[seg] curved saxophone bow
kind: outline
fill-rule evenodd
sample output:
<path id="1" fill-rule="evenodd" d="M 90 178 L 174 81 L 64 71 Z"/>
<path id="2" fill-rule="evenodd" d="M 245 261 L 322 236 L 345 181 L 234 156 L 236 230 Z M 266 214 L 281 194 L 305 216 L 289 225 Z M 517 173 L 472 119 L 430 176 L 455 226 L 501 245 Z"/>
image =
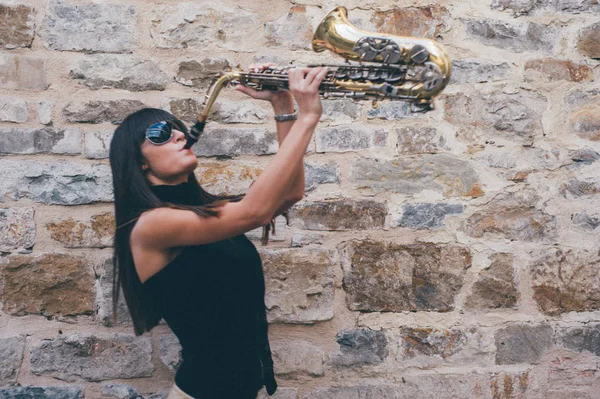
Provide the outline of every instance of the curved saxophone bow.
<path id="1" fill-rule="evenodd" d="M 329 50 L 357 64 L 331 65 L 322 64 L 309 66 L 325 66 L 329 70 L 319 89 L 323 98 L 349 98 L 357 100 L 377 100 L 382 99 L 408 101 L 413 111 L 422 112 L 432 109 L 432 101 L 449 83 L 451 72 L 451 62 L 449 56 L 439 44 L 432 40 L 423 38 L 405 37 L 381 33 L 372 33 L 357 28 L 348 21 L 346 7 L 337 7 L 325 17 L 316 30 L 312 42 L 313 50 L 317 52 Z M 254 73 L 236 71 L 224 73 L 214 82 L 206 96 L 201 113 L 196 124 L 190 129 L 186 149 L 192 146 L 198 139 L 203 130 L 213 104 L 222 88 L 230 84 L 243 84 L 258 90 L 288 90 L 288 82 L 287 72 L 291 67 L 285 68 L 270 68 Z"/>

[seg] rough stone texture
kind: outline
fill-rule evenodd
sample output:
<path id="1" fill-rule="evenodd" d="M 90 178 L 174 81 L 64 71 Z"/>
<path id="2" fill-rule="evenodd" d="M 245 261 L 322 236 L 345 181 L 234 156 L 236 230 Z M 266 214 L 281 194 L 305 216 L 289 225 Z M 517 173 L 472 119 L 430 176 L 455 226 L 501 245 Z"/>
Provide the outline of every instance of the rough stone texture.
<path id="1" fill-rule="evenodd" d="M 462 331 L 456 330 L 443 330 L 432 328 L 407 328 L 401 328 L 400 332 L 402 340 L 399 357 L 401 359 L 408 359 L 420 356 L 438 356 L 445 359 L 453 355 L 462 350 L 466 343 L 466 338 Z"/>
<path id="2" fill-rule="evenodd" d="M 219 73 L 231 70 L 228 60 L 224 58 L 206 58 L 200 62 L 194 61 L 185 61 L 180 63 L 177 75 L 175 79 L 178 82 L 186 86 L 190 86 L 204 91 L 208 89 L 213 81 L 218 77 Z M 197 113 L 195 117 L 197 118 Z"/>
<path id="3" fill-rule="evenodd" d="M 411 113 L 410 109 L 410 105 L 406 102 L 399 102 L 395 101 L 395 102 L 382 103 L 367 109 L 366 115 L 368 119 L 398 120 L 405 119 L 409 117 L 415 117 L 416 115 Z"/>
<path id="4" fill-rule="evenodd" d="M 517 364 L 522 363 L 535 364 L 539 363 L 543 356 L 552 348 L 554 341 L 554 332 L 552 327 L 548 325 L 537 325 L 515 324 L 497 331 L 495 335 L 496 349 L 496 364 Z"/>
<path id="5" fill-rule="evenodd" d="M 587 325 L 584 327 L 569 327 L 563 328 L 558 331 L 558 342 L 564 347 L 575 352 L 582 352 L 586 351 L 600 357 L 600 325 Z"/>
<path id="6" fill-rule="evenodd" d="M 291 9 L 289 13 L 272 22 L 265 23 L 265 37 L 267 41 L 267 46 L 274 47 L 279 47 L 284 46 L 292 50 L 310 50 L 313 33 L 310 20 L 306 15 L 306 7 L 302 6 L 296 6 Z"/>
<path id="7" fill-rule="evenodd" d="M 115 226 L 115 221 L 113 213 L 106 213 L 93 215 L 90 220 L 84 222 L 75 220 L 71 217 L 54 221 L 46 224 L 46 228 L 50 231 L 52 239 L 61 242 L 66 248 L 103 248 L 111 246 L 114 234 Z"/>
<path id="8" fill-rule="evenodd" d="M 0 397 L 4 399 L 84 399 L 84 386 L 62 386 L 48 386 L 44 387 L 28 386 L 22 387 L 0 388 Z"/>
<path id="9" fill-rule="evenodd" d="M 100 54 L 98 55 L 92 55 L 79 59 L 72 67 L 68 75 L 75 79 L 82 80 L 83 84 L 93 90 L 108 88 L 114 88 L 132 91 L 132 92 L 151 90 L 164 90 L 171 79 L 155 62 L 147 60 L 142 60 L 136 57 L 127 55 L 108 55 Z"/>
<path id="10" fill-rule="evenodd" d="M 206 3 L 184 2 L 174 8 L 169 5 L 155 7 L 152 14 L 150 32 L 156 47 L 161 48 L 183 49 L 194 48 L 204 49 L 208 46 L 214 46 L 235 51 L 240 51 L 256 44 L 255 35 L 247 35 L 248 30 L 254 31 L 259 24 L 258 16 L 245 10 L 241 7 L 219 2 Z"/>
<path id="11" fill-rule="evenodd" d="M 515 14 L 527 14 L 533 11 L 544 9 L 551 11 L 556 11 L 580 13 L 581 12 L 590 11 L 595 12 L 600 11 L 600 4 L 598 4 L 596 0 L 494 0 L 491 8 L 503 10 L 509 9 Z"/>
<path id="12" fill-rule="evenodd" d="M 514 259 L 512 254 L 504 253 L 497 253 L 492 256 L 490 265 L 479 273 L 479 277 L 473 286 L 471 295 L 467 299 L 465 305 L 467 309 L 485 309 L 512 308 L 516 307 L 517 301 L 519 296 L 514 275 Z"/>
<path id="13" fill-rule="evenodd" d="M 103 159 L 109 157 L 110 142 L 112 139 L 114 132 L 112 131 L 97 131 L 93 132 L 86 132 L 84 136 L 83 152 L 86 158 L 93 159 Z"/>
<path id="14" fill-rule="evenodd" d="M 0 46 L 6 49 L 12 49 L 22 47 L 31 47 L 34 36 L 35 18 L 35 14 L 34 9 L 25 5 L 18 5 L 14 6 L 3 4 L 0 7 Z"/>
<path id="15" fill-rule="evenodd" d="M 161 360 L 167 367 L 172 373 L 175 373 L 181 365 L 181 346 L 176 336 L 172 333 L 168 334 L 164 334 L 159 337 L 159 355 Z"/>
<path id="16" fill-rule="evenodd" d="M 30 160 L 16 161 L 5 159 L 0 159 L 0 168 L 3 172 L 3 177 L 0 181 L 0 200 L 7 198 L 15 200 L 22 198 L 28 198 L 36 202 L 48 204 L 71 205 L 87 204 L 95 202 L 112 202 L 112 178 L 108 165 L 87 165 L 74 162 L 59 161 L 50 163 Z"/>
<path id="17" fill-rule="evenodd" d="M 47 89 L 49 85 L 49 79 L 47 75 L 46 64 L 45 58 L 35 56 L 6 54 L 0 54 L 0 88 L 12 90 L 25 90 L 42 91 Z"/>
<path id="18" fill-rule="evenodd" d="M 0 253 L 23 252 L 30 252 L 36 241 L 36 225 L 34 217 L 35 211 L 32 207 L 14 207 L 12 208 L 0 208 Z"/>
<path id="19" fill-rule="evenodd" d="M 336 340 L 340 347 L 339 351 L 329 355 L 329 365 L 336 367 L 353 367 L 363 365 L 369 365 L 380 364 L 386 359 L 389 354 L 388 347 L 388 341 L 383 331 L 374 331 L 367 328 L 358 328 L 360 329 L 344 330 L 339 332 L 336 336 Z"/>
<path id="20" fill-rule="evenodd" d="M 193 123 L 197 120 L 198 116 L 202 110 L 201 104 L 196 100 L 192 98 L 188 98 L 184 99 L 174 99 L 169 102 L 169 111 L 176 117 L 182 121 L 189 123 Z M 211 118 L 212 121 L 212 115 Z"/>
<path id="21" fill-rule="evenodd" d="M 294 232 L 291 238 L 291 247 L 301 247 L 312 244 L 319 244 L 319 245 L 323 243 L 325 238 L 324 234 L 312 232 Z"/>
<path id="22" fill-rule="evenodd" d="M 20 316 L 28 314 L 40 314 L 46 316 L 64 316 L 86 314 L 91 314 L 93 310 L 94 291 L 92 270 L 89 264 L 85 259 L 64 254 L 44 254 L 46 255 L 30 256 L 17 255 L 8 257 L 5 261 L 2 278 L 4 287 L 2 295 L 3 311 L 11 315 Z"/>
<path id="23" fill-rule="evenodd" d="M 477 197 L 484 195 L 475 169 L 467 162 L 446 154 L 428 155 L 417 158 L 398 158 L 391 160 L 382 160 L 367 158 L 360 158 L 352 162 L 350 172 L 350 181 L 358 190 L 375 195 L 384 192 L 398 193 L 410 195 L 418 193 L 424 190 L 429 190 L 441 193 L 448 197 L 464 196 Z"/>
<path id="24" fill-rule="evenodd" d="M 39 123 L 46 125 L 51 125 L 53 120 L 52 114 L 54 106 L 54 102 L 46 100 L 40 100 L 37 105 L 38 119 Z"/>
<path id="25" fill-rule="evenodd" d="M 320 347 L 306 341 L 292 340 L 274 341 L 270 343 L 274 365 L 274 371 L 277 376 L 286 379 L 297 379 L 303 376 L 314 377 L 320 377 L 324 375 L 324 352 Z"/>
<path id="26" fill-rule="evenodd" d="M 408 204 L 403 207 L 402 216 L 394 225 L 396 226 L 417 229 L 430 229 L 443 227 L 443 220 L 447 215 L 460 214 L 464 211 L 464 206 L 459 204 L 439 204 L 423 203 L 421 204 Z"/>
<path id="27" fill-rule="evenodd" d="M 265 276 L 266 292 L 265 299 L 268 321 L 276 323 L 309 324 L 319 321 L 328 320 L 333 317 L 333 302 L 334 292 L 333 279 L 334 273 L 332 261 L 329 251 L 320 249 L 286 249 L 282 250 L 260 250 Z"/>
<path id="28" fill-rule="evenodd" d="M 435 128 L 427 127 L 404 127 L 396 129 L 398 153 L 404 155 L 437 153 L 441 150 L 445 148 L 445 139 Z"/>
<path id="29" fill-rule="evenodd" d="M 513 51 L 517 53 L 522 53 L 528 51 L 537 51 L 545 53 L 550 53 L 554 47 L 556 31 L 555 27 L 533 22 L 513 22 L 509 23 L 501 21 L 487 20 L 482 21 L 466 20 L 465 24 L 468 37 L 478 40 L 487 45 Z"/>
<path id="30" fill-rule="evenodd" d="M 435 39 L 447 30 L 447 24 L 450 16 L 448 11 L 445 7 L 434 5 L 435 6 L 396 8 L 388 11 L 375 11 L 371 20 L 375 25 L 377 32 L 383 32 L 400 36 L 421 37 Z"/>
<path id="31" fill-rule="evenodd" d="M 565 100 L 569 111 L 565 113 L 567 124 L 574 133 L 581 138 L 595 142 L 600 141 L 600 90 L 596 89 L 586 91 L 582 90 L 577 90 L 570 93 L 565 96 Z"/>
<path id="32" fill-rule="evenodd" d="M 577 42 L 577 47 L 581 53 L 585 56 L 596 59 L 600 58 L 600 22 L 591 25 L 586 27 L 581 30 Z"/>
<path id="33" fill-rule="evenodd" d="M 16 128 L 0 129 L 0 154 L 38 154 L 43 153 L 73 155 L 81 154 L 81 150 L 82 134 L 80 130 L 75 128 L 59 129 L 47 127 L 40 129 L 22 129 Z"/>
<path id="34" fill-rule="evenodd" d="M 536 4 L 541 2 L 538 0 L 492 0 L 492 8 L 502 10 L 510 10 L 516 14 L 526 14 L 533 10 Z"/>
<path id="35" fill-rule="evenodd" d="M 216 128 L 212 128 L 204 131 L 198 142 L 193 148 L 196 155 L 205 157 L 216 156 L 264 155 L 276 153 L 278 148 L 278 140 L 275 132 L 261 128 L 238 128 L 232 129 Z"/>
<path id="36" fill-rule="evenodd" d="M 569 250 L 564 250 L 556 248 L 549 248 L 544 251 L 544 255 L 538 257 L 531 265 L 532 285 L 535 299 L 541 312 L 548 315 L 557 315 L 567 312 L 574 311 L 578 312 L 600 310 L 600 284 L 597 271 L 600 264 L 600 257 L 597 252 L 592 252 Z"/>
<path id="37" fill-rule="evenodd" d="M 445 119 L 458 127 L 459 137 L 463 138 L 472 144 L 474 134 L 483 135 L 493 140 L 499 136 L 523 144 L 529 144 L 539 137 L 543 136 L 542 116 L 547 104 L 547 99 L 536 93 L 522 91 L 514 94 L 507 94 L 500 92 L 485 93 L 470 97 L 464 94 L 459 94 L 448 96 L 445 102 Z"/>
<path id="38" fill-rule="evenodd" d="M 103 397 L 112 397 L 122 399 L 143 399 L 144 397 L 135 388 L 128 385 L 115 383 L 102 383 L 101 390 Z"/>
<path id="39" fill-rule="evenodd" d="M 113 271 L 114 265 L 112 257 L 106 259 L 99 265 L 95 265 L 95 287 L 96 291 L 95 306 L 95 319 L 106 326 L 110 326 L 122 324 L 132 324 L 131 316 L 127 307 L 122 289 L 119 289 L 119 299 L 117 304 L 116 317 L 113 321 L 113 301 L 112 297 L 113 277 L 114 273 Z"/>
<path id="40" fill-rule="evenodd" d="M 492 81 L 496 81 L 504 79 L 510 69 L 508 64 L 505 62 L 500 63 L 481 60 L 453 60 L 452 65 L 452 74 L 450 84 L 465 84 L 480 83 Z"/>
<path id="41" fill-rule="evenodd" d="M 265 387 L 261 389 L 258 394 L 257 399 L 297 399 L 297 389 L 293 388 L 287 388 L 279 387 L 273 396 L 267 394 Z"/>
<path id="42" fill-rule="evenodd" d="M 270 114 L 262 107 L 257 106 L 258 104 L 252 101 L 244 101 L 228 102 L 223 101 L 214 104 L 210 118 L 212 120 L 223 123 L 237 123 L 260 124 L 265 122 Z M 195 115 L 196 119 L 198 114 Z"/>
<path id="43" fill-rule="evenodd" d="M 137 100 L 115 100 L 103 101 L 93 100 L 86 103 L 68 103 L 63 110 L 63 114 L 70 123 L 98 123 L 109 122 L 115 124 L 119 124 L 128 115 L 136 111 L 149 106 Z"/>
<path id="44" fill-rule="evenodd" d="M 582 213 L 577 213 L 573 214 L 571 218 L 573 225 L 582 228 L 586 230 L 594 230 L 600 226 L 600 215 L 590 215 L 584 212 Z"/>
<path id="45" fill-rule="evenodd" d="M 116 4 L 76 4 L 63 0 L 51 0 L 46 7 L 44 19 L 40 28 L 39 34 L 45 47 L 54 50 L 88 52 L 127 53 L 134 52 L 135 42 L 137 12 L 135 7 Z"/>
<path id="46" fill-rule="evenodd" d="M 322 102 L 323 110 L 321 121 L 329 122 L 333 124 L 341 124 L 350 123 L 360 118 L 362 111 L 362 105 L 346 99 L 340 100 L 331 100 Z"/>
<path id="47" fill-rule="evenodd" d="M 322 202 L 302 202 L 292 208 L 289 213 L 292 225 L 297 225 L 299 228 L 309 230 L 370 230 L 383 228 L 387 212 L 387 208 L 384 204 L 373 201 L 364 200 L 360 201 L 342 200 Z"/>
<path id="48" fill-rule="evenodd" d="M 245 164 L 234 164 L 225 162 L 205 161 L 201 161 L 196 171 L 196 175 L 198 180 L 204 189 L 214 194 L 240 194 L 245 193 L 254 180 L 262 173 L 263 167 Z"/>
<path id="49" fill-rule="evenodd" d="M 83 379 L 89 381 L 99 381 L 111 379 L 150 377 L 154 369 L 151 359 L 152 347 L 148 337 L 136 337 L 124 334 L 117 334 L 104 338 L 91 335 L 75 334 L 68 336 L 42 340 L 41 344 L 31 349 L 30 366 L 32 372 L 37 375 L 49 375 L 55 378 L 71 382 Z"/>
<path id="50" fill-rule="evenodd" d="M 305 163 L 304 167 L 305 177 L 305 191 L 309 192 L 315 189 L 320 185 L 325 184 L 340 184 L 340 170 L 339 165 L 335 162 L 330 162 L 325 164 Z"/>
<path id="51" fill-rule="evenodd" d="M 22 363 L 25 346 L 25 337 L 24 335 L 18 336 L 0 339 L 0 386 L 9 386 L 16 385 L 18 373 Z"/>
<path id="52" fill-rule="evenodd" d="M 580 180 L 574 179 L 570 180 L 562 185 L 560 189 L 560 193 L 567 198 L 574 198 L 589 197 L 594 196 L 600 194 L 600 179 L 594 178 L 595 179 L 584 180 Z"/>
<path id="53" fill-rule="evenodd" d="M 0 97 L 0 122 L 9 122 L 20 123 L 27 122 L 29 118 L 29 114 L 26 102 L 22 100 L 11 97 Z M 2 141 L 7 141 L 3 137 Z M 6 144 L 2 143 L 2 147 Z"/>
<path id="54" fill-rule="evenodd" d="M 586 165 L 588 165 L 599 160 L 600 160 L 600 154 L 597 152 L 589 148 L 579 149 L 581 150 L 569 151 L 569 157 L 572 161 Z"/>
<path id="55" fill-rule="evenodd" d="M 577 355 L 562 352 L 552 357 L 547 373 L 546 393 L 544 397 L 548 399 L 593 399 L 600 388 L 600 382 L 599 378 L 600 366 L 598 365 L 597 356 L 588 354 Z"/>
<path id="56" fill-rule="evenodd" d="M 589 66 L 575 63 L 571 61 L 547 58 L 530 60 L 525 64 L 525 80 L 532 82 L 538 81 L 541 78 L 551 81 L 563 80 L 575 82 L 581 82 L 593 80 L 593 71 Z"/>
<path id="57" fill-rule="evenodd" d="M 389 311 L 393 312 L 423 310 L 446 312 L 454 309 L 454 299 L 462 286 L 465 272 L 471 265 L 471 255 L 468 249 L 450 245 L 440 245 L 424 243 L 405 245 L 365 240 L 363 241 L 352 241 L 341 246 L 340 251 L 344 273 L 343 286 L 346 293 L 346 302 L 349 310 L 372 311 Z"/>
<path id="58" fill-rule="evenodd" d="M 350 126 L 340 126 L 328 128 L 317 129 L 315 133 L 316 152 L 320 153 L 325 152 L 338 152 L 355 151 L 368 149 L 385 147 L 388 135 L 384 129 L 372 129 L 358 128 Z"/>

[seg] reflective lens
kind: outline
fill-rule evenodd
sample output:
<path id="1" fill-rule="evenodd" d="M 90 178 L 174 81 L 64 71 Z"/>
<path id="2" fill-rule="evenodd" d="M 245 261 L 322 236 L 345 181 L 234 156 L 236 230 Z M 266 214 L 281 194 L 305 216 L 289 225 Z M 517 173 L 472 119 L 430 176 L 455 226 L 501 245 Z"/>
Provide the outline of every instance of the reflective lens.
<path id="1" fill-rule="evenodd" d="M 185 134 L 187 134 L 187 129 L 183 123 L 177 120 L 173 120 L 169 121 L 164 121 L 158 122 L 150 126 L 146 131 L 146 138 L 152 143 L 156 145 L 161 145 L 167 143 L 171 139 L 172 135 L 172 129 L 175 128 L 181 131 Z"/>

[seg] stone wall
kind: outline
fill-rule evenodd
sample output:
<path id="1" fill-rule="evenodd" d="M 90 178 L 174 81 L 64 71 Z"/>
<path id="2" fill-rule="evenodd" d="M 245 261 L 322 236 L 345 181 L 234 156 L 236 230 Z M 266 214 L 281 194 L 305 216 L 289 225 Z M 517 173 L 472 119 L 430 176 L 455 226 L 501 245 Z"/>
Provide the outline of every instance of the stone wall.
<path id="1" fill-rule="evenodd" d="M 366 30 L 436 39 L 444 45 L 454 62 L 452 81 L 428 114 L 412 114 L 404 103 L 357 103 L 341 100 L 324 102 L 325 112 L 306 156 L 307 196 L 291 210 L 288 223 L 280 217 L 277 233 L 262 251 L 268 292 L 266 298 L 280 399 L 437 398 L 596 398 L 600 389 L 600 99 L 600 4 L 595 0 L 499 0 L 421 1 L 347 0 L 351 21 Z M 161 398 L 169 389 L 180 360 L 178 342 L 164 323 L 143 336 L 135 338 L 125 306 L 120 307 L 117 325 L 110 325 L 111 251 L 113 227 L 111 181 L 107 152 L 112 132 L 125 115 L 144 106 L 165 108 L 190 123 L 215 73 L 255 62 L 302 63 L 342 63 L 336 56 L 310 52 L 311 33 L 328 11 L 341 4 L 329 0 L 184 2 L 148 1 L 11 0 L 0 3 L 0 348 L 0 398 Z M 195 147 L 201 163 L 197 173 L 205 188 L 216 193 L 243 193 L 278 149 L 271 109 L 228 89 L 219 98 L 203 140 Z M 260 230 L 249 234 L 259 246 Z"/>

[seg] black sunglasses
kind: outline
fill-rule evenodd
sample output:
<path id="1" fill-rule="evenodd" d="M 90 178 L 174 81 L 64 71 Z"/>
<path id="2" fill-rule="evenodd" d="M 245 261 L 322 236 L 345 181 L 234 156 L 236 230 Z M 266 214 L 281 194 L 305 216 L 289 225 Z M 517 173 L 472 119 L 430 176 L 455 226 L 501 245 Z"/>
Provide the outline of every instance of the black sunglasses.
<path id="1" fill-rule="evenodd" d="M 188 137 L 188 131 L 186 126 L 179 120 L 173 119 L 174 120 L 162 121 L 153 124 L 146 129 L 145 136 L 152 144 L 158 145 L 162 145 L 170 141 L 173 134 L 172 130 L 174 128 L 184 133 L 185 136 Z"/>

